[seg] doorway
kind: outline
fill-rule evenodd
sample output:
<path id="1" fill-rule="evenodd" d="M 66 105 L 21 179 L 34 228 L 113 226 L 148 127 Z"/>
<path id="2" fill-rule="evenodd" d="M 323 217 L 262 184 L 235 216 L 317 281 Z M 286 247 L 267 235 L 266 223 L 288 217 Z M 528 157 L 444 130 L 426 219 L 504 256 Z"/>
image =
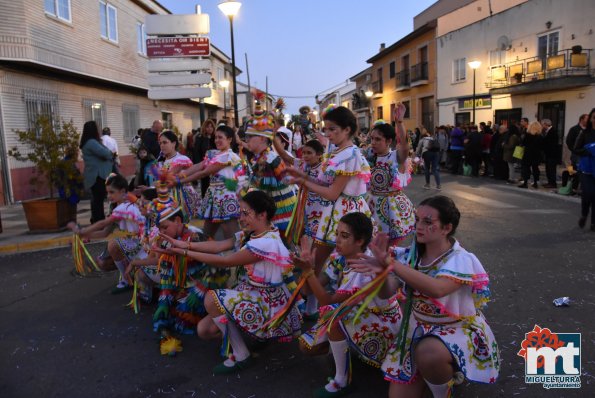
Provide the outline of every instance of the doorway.
<path id="1" fill-rule="evenodd" d="M 455 114 L 455 126 L 461 127 L 462 126 L 470 124 L 471 116 L 470 112 L 460 112 Z"/>
<path id="2" fill-rule="evenodd" d="M 431 97 L 426 97 L 421 99 L 421 120 L 422 124 L 428 132 L 434 132 L 434 96 Z"/>
<path id="3" fill-rule="evenodd" d="M 519 123 L 522 117 L 522 108 L 514 108 L 510 109 L 500 109 L 495 111 L 495 124 L 509 126 Z"/>
<path id="4" fill-rule="evenodd" d="M 559 101 L 553 102 L 538 103 L 538 120 L 548 119 L 552 121 L 552 126 L 555 130 L 557 134 L 558 146 L 558 162 L 562 160 L 562 146 L 565 129 L 565 101 Z"/>

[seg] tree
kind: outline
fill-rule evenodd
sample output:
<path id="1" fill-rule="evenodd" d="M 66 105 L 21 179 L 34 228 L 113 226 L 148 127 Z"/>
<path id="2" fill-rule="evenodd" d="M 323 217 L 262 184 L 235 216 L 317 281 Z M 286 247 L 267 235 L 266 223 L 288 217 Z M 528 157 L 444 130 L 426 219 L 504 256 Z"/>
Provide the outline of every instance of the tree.
<path id="1" fill-rule="evenodd" d="M 72 187 L 72 182 L 82 179 L 76 168 L 78 157 L 80 135 L 72 122 L 66 122 L 62 121 L 62 125 L 56 128 L 48 116 L 40 115 L 36 121 L 34 127 L 26 131 L 16 130 L 20 148 L 14 147 L 8 151 L 8 155 L 19 161 L 34 163 L 35 173 L 30 182 L 35 185 L 46 185 L 50 193 L 50 197 L 54 199 L 54 190 L 61 186 L 66 190 Z"/>

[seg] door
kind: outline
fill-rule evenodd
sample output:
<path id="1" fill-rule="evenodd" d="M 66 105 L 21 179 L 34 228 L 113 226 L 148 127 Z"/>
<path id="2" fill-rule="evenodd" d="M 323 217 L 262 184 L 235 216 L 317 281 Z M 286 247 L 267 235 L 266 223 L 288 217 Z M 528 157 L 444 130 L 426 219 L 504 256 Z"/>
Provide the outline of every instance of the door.
<path id="1" fill-rule="evenodd" d="M 522 108 L 513 108 L 511 109 L 500 109 L 495 111 L 495 124 L 509 126 L 519 123 L 522 117 Z"/>
<path id="2" fill-rule="evenodd" d="M 433 132 L 434 128 L 434 97 L 421 98 L 421 123 L 429 132 Z"/>
<path id="3" fill-rule="evenodd" d="M 548 119 L 551 120 L 553 128 L 555 129 L 558 135 L 558 161 L 561 161 L 562 157 L 563 140 L 565 129 L 565 101 L 560 101 L 556 102 L 547 102 L 538 104 L 538 120 Z"/>
<path id="4" fill-rule="evenodd" d="M 471 117 L 471 113 L 469 112 L 461 112 L 455 114 L 455 126 L 461 126 L 470 124 Z"/>

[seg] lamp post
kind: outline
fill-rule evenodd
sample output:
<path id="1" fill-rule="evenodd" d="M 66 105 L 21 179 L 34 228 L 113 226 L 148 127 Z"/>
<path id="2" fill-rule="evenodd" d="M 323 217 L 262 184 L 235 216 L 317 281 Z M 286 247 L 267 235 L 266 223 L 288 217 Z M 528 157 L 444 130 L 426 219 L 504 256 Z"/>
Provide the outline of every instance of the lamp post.
<path id="1" fill-rule="evenodd" d="M 373 95 L 373 91 L 372 91 L 368 88 L 364 93 L 369 102 L 368 113 L 368 129 L 370 129 L 372 124 L 372 105 L 371 98 Z"/>
<path id="2" fill-rule="evenodd" d="M 223 91 L 224 113 L 224 120 L 228 121 L 227 120 L 227 110 L 226 95 L 226 91 L 229 86 L 229 81 L 225 79 L 225 80 L 220 81 L 220 86 L 223 87 Z"/>
<path id="3" fill-rule="evenodd" d="M 236 128 L 239 127 L 238 107 L 237 98 L 236 70 L 235 61 L 234 35 L 233 26 L 233 19 L 237 14 L 241 6 L 241 2 L 237 1 L 224 1 L 218 5 L 219 9 L 229 18 L 230 24 L 231 41 L 232 61 L 232 74 L 234 106 L 234 124 Z"/>
<path id="4" fill-rule="evenodd" d="M 473 70 L 473 93 L 472 102 L 473 100 L 472 109 L 472 124 L 475 125 L 475 110 L 476 104 L 475 106 L 476 90 L 476 69 L 480 68 L 481 62 L 476 60 L 475 61 L 471 61 L 468 63 L 469 67 Z"/>

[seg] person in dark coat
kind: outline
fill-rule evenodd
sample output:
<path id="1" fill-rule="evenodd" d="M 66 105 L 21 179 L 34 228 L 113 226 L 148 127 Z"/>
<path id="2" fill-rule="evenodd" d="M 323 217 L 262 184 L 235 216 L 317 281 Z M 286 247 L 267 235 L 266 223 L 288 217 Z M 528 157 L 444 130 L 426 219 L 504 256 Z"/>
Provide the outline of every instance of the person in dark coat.
<path id="1" fill-rule="evenodd" d="M 465 145 L 465 159 L 466 163 L 470 165 L 472 169 L 471 176 L 475 177 L 479 177 L 479 170 L 481 162 L 482 156 L 482 135 L 478 130 L 476 125 L 472 125 L 470 128 L 470 132 L 464 141 Z"/>
<path id="2" fill-rule="evenodd" d="M 573 170 L 578 171 L 578 164 L 579 156 L 574 153 L 574 151 L 576 140 L 581 131 L 585 130 L 587 126 L 588 120 L 588 114 L 582 114 L 579 119 L 578 124 L 570 128 L 566 137 L 565 144 L 566 142 L 567 147 L 571 152 L 570 159 Z M 580 178 L 574 178 L 573 181 L 572 188 L 575 193 L 578 190 Z"/>
<path id="3" fill-rule="evenodd" d="M 580 132 L 576 140 L 573 152 L 579 156 L 579 168 L 582 188 L 581 201 L 581 216 L 578 223 L 579 227 L 584 228 L 590 209 L 591 211 L 591 231 L 595 232 L 595 149 L 593 149 L 595 145 L 595 108 L 593 108 L 589 114 L 586 129 Z"/>
<path id="4" fill-rule="evenodd" d="M 507 163 L 503 159 L 503 140 L 505 139 L 504 134 L 508 132 L 508 130 L 505 126 L 504 131 L 499 128 L 493 133 L 490 145 L 490 154 L 491 160 L 493 167 L 494 178 L 500 180 L 508 180 L 508 170 Z"/>
<path id="5" fill-rule="evenodd" d="M 459 125 L 450 131 L 450 149 L 451 171 L 454 174 L 458 174 L 461 167 L 461 160 L 463 155 L 464 147 L 464 142 L 465 134 Z"/>
<path id="6" fill-rule="evenodd" d="M 215 144 L 214 140 L 216 128 L 215 124 L 213 120 L 207 119 L 202 125 L 200 129 L 200 133 L 194 137 L 194 153 L 193 160 L 195 164 L 203 161 L 208 150 L 215 149 Z M 201 187 L 202 197 L 204 197 L 209 186 L 210 176 L 201 179 Z"/>
<path id="7" fill-rule="evenodd" d="M 552 125 L 551 119 L 544 119 L 541 121 L 543 129 L 543 149 L 545 157 L 546 175 L 548 181 L 546 185 L 543 186 L 546 188 L 557 188 L 556 178 L 558 161 L 559 157 L 558 136 L 557 130 Z"/>
<path id="8" fill-rule="evenodd" d="M 541 124 L 537 121 L 530 124 L 522 140 L 522 144 L 524 147 L 524 155 L 521 164 L 521 173 L 523 182 L 518 186 L 522 188 L 528 188 L 528 183 L 532 173 L 533 176 L 533 188 L 538 188 L 538 183 L 540 175 L 539 164 L 541 160 L 542 144 L 543 139 L 541 134 L 542 130 Z"/>

